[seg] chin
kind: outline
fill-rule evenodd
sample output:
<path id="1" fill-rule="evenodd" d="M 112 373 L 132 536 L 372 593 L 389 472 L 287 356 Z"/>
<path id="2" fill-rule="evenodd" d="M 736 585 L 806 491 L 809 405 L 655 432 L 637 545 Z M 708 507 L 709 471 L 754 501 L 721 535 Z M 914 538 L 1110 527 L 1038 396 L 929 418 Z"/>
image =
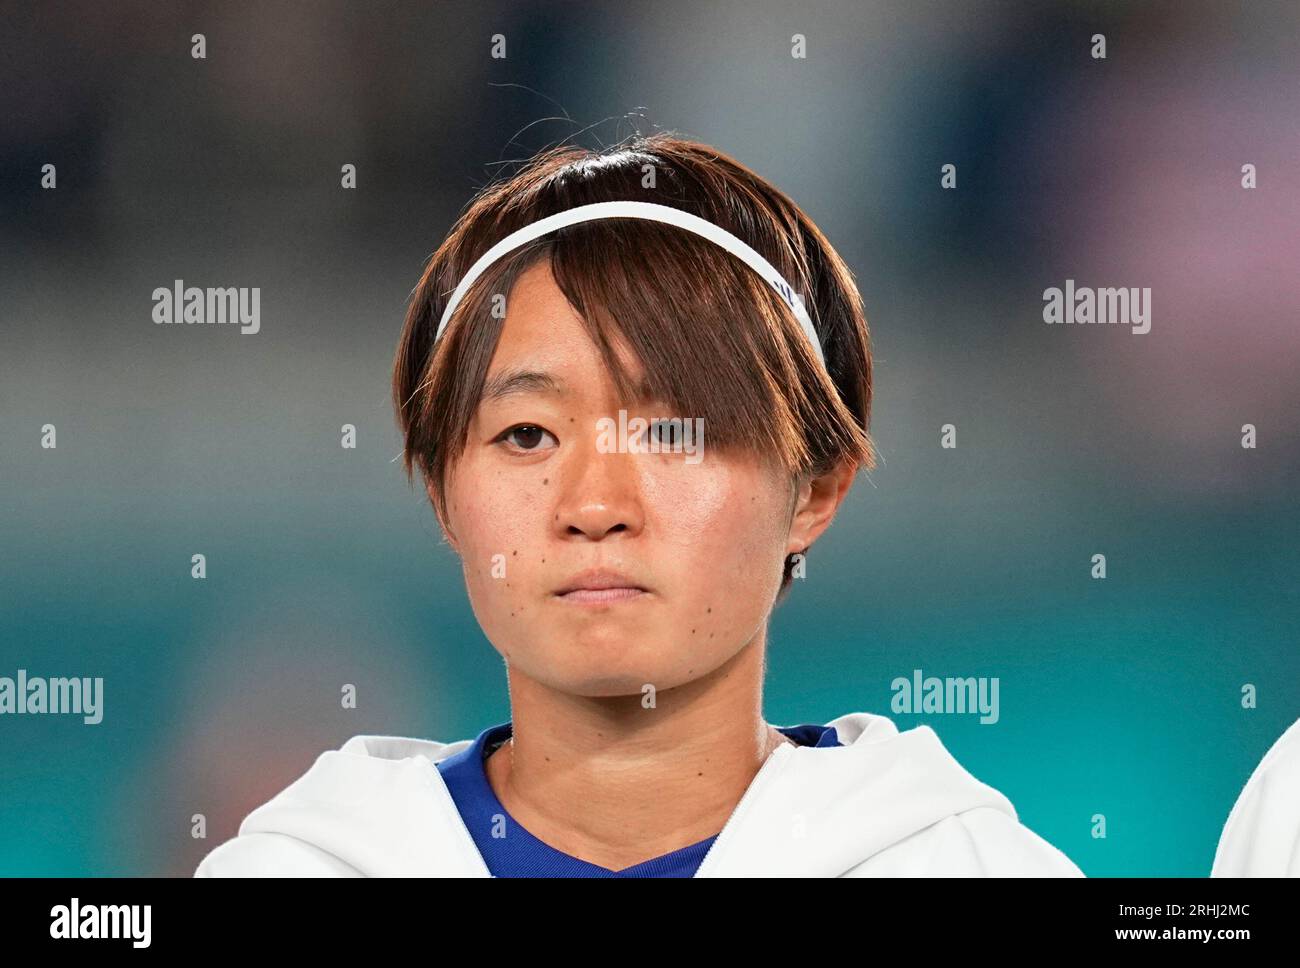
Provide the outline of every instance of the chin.
<path id="1" fill-rule="evenodd" d="M 514 653 L 513 665 L 531 677 L 569 695 L 602 698 L 641 696 L 646 685 L 652 685 L 657 693 L 689 681 L 685 671 L 689 664 L 666 655 L 666 649 L 659 643 L 643 641 L 640 648 L 629 648 L 626 644 L 615 646 L 606 641 L 591 641 L 581 636 L 577 642 L 571 639 L 564 655 L 530 649 L 530 661 L 520 662 L 520 653 Z"/>
<path id="2" fill-rule="evenodd" d="M 617 698 L 622 697 L 639 701 L 643 693 L 643 689 L 647 682 L 652 682 L 650 678 L 606 676 L 601 676 L 574 682 L 561 684 L 560 688 L 568 695 L 590 698 Z"/>

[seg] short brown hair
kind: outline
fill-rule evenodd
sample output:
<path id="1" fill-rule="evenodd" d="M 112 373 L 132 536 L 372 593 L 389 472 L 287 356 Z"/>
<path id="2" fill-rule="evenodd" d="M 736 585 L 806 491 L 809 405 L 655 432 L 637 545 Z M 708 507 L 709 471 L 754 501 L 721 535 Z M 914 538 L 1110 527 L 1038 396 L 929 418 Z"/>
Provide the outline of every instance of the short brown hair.
<path id="1" fill-rule="evenodd" d="M 657 132 L 597 151 L 565 144 L 541 151 L 515 173 L 484 188 L 471 200 L 431 259 L 412 293 L 394 365 L 393 397 L 408 479 L 418 465 L 444 522 L 447 466 L 462 453 L 503 323 L 490 312 L 493 294 L 506 293 L 523 270 L 546 257 L 557 284 L 585 325 L 623 398 L 663 400 L 677 413 L 705 419 L 713 448 L 740 447 L 778 461 L 792 475 L 825 473 L 842 460 L 872 469 L 876 456 L 869 432 L 873 379 L 867 320 L 851 272 L 814 223 L 781 191 L 722 151 L 668 132 Z M 576 224 L 555 231 L 498 260 L 471 286 L 434 347 L 435 330 L 453 290 L 478 257 L 507 234 L 547 216 L 584 204 L 616 200 L 648 201 L 681 209 L 727 229 L 763 255 L 800 294 L 821 340 L 827 368 L 823 371 L 792 313 L 759 275 L 720 246 L 675 227 L 637 219 L 607 219 Z M 643 368 L 645 384 L 636 385 L 615 355 L 615 339 L 621 337 Z M 787 557 L 781 595 L 791 583 L 791 560 Z"/>

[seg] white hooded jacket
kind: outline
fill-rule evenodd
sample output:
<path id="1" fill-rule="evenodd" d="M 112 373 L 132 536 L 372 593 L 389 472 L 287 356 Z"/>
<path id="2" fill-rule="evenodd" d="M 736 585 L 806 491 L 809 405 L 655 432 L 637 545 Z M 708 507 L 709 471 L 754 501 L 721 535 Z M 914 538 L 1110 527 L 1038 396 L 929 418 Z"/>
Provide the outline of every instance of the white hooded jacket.
<path id="1" fill-rule="evenodd" d="M 696 877 L 761 876 L 1084 876 L 1066 856 L 1020 823 L 1009 800 L 963 770 L 927 725 L 900 733 L 887 717 L 868 713 L 850 713 L 831 721 L 843 746 L 814 748 L 781 744 L 765 761 L 698 868 Z M 323 752 L 306 774 L 244 819 L 238 836 L 216 847 L 201 862 L 194 876 L 315 875 L 386 876 L 491 876 L 435 764 L 473 744 L 471 739 L 448 743 L 396 737 L 356 736 L 336 751 Z"/>
<path id="2" fill-rule="evenodd" d="M 1211 872 L 1211 877 L 1300 877 L 1300 720 L 1296 720 L 1266 753 L 1248 780 L 1231 811 L 1221 834 Z"/>

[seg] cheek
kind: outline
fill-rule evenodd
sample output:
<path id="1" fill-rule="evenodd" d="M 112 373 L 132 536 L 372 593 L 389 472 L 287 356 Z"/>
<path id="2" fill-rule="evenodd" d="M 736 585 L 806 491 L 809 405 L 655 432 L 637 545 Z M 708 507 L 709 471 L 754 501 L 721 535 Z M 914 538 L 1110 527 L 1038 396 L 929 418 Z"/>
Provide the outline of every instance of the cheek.
<path id="1" fill-rule="evenodd" d="M 494 601 L 501 601 L 526 584 L 530 571 L 541 565 L 539 555 L 546 555 L 540 544 L 545 531 L 544 523 L 537 520 L 537 509 L 542 507 L 541 494 L 502 473 L 478 468 L 470 460 L 462 467 L 448 491 L 450 524 L 458 540 L 468 587 L 476 605 L 490 605 Z"/>
<path id="2" fill-rule="evenodd" d="M 775 478 L 743 465 L 724 464 L 719 461 L 709 468 L 678 466 L 668 472 L 643 478 L 643 490 L 648 508 L 653 508 L 662 535 L 671 547 L 669 553 L 684 564 L 688 573 L 708 584 L 710 578 L 726 579 L 765 573 L 782 557 L 785 539 L 783 495 Z"/>

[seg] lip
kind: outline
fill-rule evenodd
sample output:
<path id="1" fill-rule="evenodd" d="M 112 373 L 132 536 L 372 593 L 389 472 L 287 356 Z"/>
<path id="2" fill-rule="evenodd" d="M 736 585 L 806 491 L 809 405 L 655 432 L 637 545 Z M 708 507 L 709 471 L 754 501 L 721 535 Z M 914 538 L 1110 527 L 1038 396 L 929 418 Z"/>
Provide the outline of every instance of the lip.
<path id="1" fill-rule="evenodd" d="M 648 594 L 650 590 L 629 576 L 613 569 L 597 568 L 581 572 L 573 576 L 553 593 L 560 600 L 577 604 L 612 604 L 634 601 Z"/>
<path id="2" fill-rule="evenodd" d="M 650 593 L 638 588 L 624 587 L 603 589 L 578 589 L 556 596 L 562 601 L 582 605 L 611 605 L 634 601 L 642 598 Z"/>

